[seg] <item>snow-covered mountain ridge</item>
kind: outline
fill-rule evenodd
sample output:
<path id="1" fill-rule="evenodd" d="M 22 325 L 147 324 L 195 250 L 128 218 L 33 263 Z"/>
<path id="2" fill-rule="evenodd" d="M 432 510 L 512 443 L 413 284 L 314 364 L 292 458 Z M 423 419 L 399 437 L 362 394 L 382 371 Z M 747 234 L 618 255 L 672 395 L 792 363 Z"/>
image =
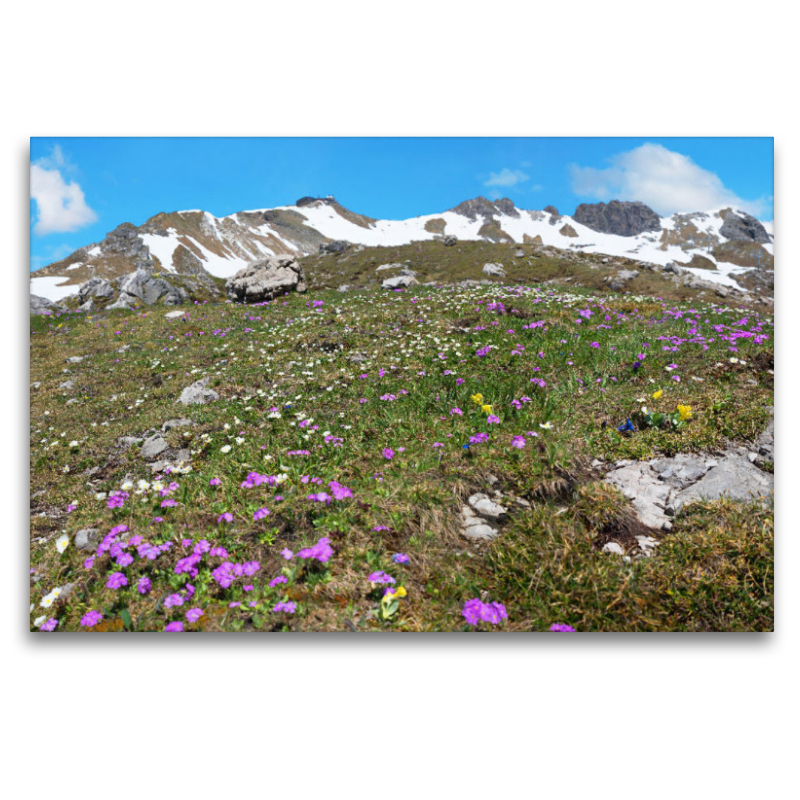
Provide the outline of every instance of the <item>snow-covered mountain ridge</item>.
<path id="1" fill-rule="evenodd" d="M 737 287 L 736 276 L 754 268 L 773 269 L 773 225 L 759 222 L 743 212 L 729 208 L 677 214 L 662 219 L 641 203 L 602 203 L 579 206 L 574 216 L 561 215 L 550 205 L 543 211 L 518 209 L 508 198 L 494 201 L 476 197 L 444 212 L 400 220 L 376 220 L 350 211 L 331 198 L 306 198 L 290 206 L 242 211 L 221 218 L 200 210 L 160 213 L 138 227 L 124 222 L 100 242 L 85 246 L 64 259 L 32 274 L 30 292 L 56 302 L 77 291 L 78 286 L 93 277 L 113 279 L 141 268 L 166 276 L 179 273 L 208 284 L 212 277 L 227 279 L 253 260 L 275 254 L 309 255 L 338 242 L 367 246 L 393 246 L 428 240 L 478 240 L 547 246 L 567 250 L 617 256 L 664 265 L 674 262 L 706 280 Z"/>

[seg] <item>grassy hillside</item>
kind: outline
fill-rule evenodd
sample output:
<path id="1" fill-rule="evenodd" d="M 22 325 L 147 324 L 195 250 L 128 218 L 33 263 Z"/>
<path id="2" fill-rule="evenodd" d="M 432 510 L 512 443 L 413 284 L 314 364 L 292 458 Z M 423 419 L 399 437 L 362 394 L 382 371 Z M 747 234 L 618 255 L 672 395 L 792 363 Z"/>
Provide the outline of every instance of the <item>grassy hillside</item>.
<path id="1" fill-rule="evenodd" d="M 628 502 L 605 483 L 591 462 L 715 448 L 730 440 L 750 440 L 765 426 L 772 401 L 772 319 L 714 304 L 679 304 L 634 294 L 595 294 L 565 284 L 525 290 L 497 286 L 346 293 L 320 289 L 253 307 L 209 303 L 190 306 L 183 318 L 166 320 L 164 308 L 31 319 L 31 421 L 31 621 L 43 615 L 61 630 L 161 630 L 180 621 L 185 630 L 460 630 L 471 628 L 461 610 L 474 598 L 503 604 L 508 618 L 480 628 L 542 632 L 559 622 L 581 631 L 768 630 L 773 626 L 772 510 L 730 501 L 698 504 L 679 517 L 653 557 L 625 560 L 600 551 L 605 541 L 624 541 L 631 522 Z M 492 244 L 464 243 L 448 249 L 434 242 L 436 259 L 424 244 L 305 260 L 313 288 L 368 281 L 379 263 L 411 259 L 422 280 L 440 281 L 467 263 L 477 279 L 484 261 L 502 261 L 514 283 L 536 262 L 539 277 L 596 274 L 584 264 L 534 254 L 498 259 Z M 497 540 L 478 544 L 461 536 L 459 514 L 467 495 L 500 490 L 510 513 Z M 146 438 L 179 416 L 195 423 L 165 432 L 170 451 L 190 450 L 188 469 L 154 476 L 131 437 Z M 626 435 L 616 430 L 644 404 L 665 412 L 690 404 L 693 416 L 680 430 L 639 429 Z M 177 405 L 182 389 L 205 375 L 220 398 L 204 406 Z M 76 548 L 75 533 L 93 527 L 100 552 Z"/>

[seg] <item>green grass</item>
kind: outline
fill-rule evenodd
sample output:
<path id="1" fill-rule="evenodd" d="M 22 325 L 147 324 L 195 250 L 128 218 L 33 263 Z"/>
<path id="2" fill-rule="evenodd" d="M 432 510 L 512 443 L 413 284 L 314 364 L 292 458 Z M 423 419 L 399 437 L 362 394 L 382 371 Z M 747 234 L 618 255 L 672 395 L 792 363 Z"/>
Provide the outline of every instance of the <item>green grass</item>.
<path id="1" fill-rule="evenodd" d="M 760 320 L 762 339 L 738 338 L 735 365 L 724 332 L 754 329 L 759 315 L 718 306 L 674 306 L 646 296 L 593 295 L 586 289 L 510 292 L 499 285 L 463 290 L 418 287 L 406 292 L 342 294 L 321 289 L 254 307 L 207 303 L 191 306 L 185 319 L 165 320 L 165 308 L 31 319 L 31 380 L 43 383 L 31 393 L 31 619 L 45 612 L 71 631 L 90 608 L 105 614 L 99 629 L 163 630 L 167 621 L 184 619 L 187 630 L 463 630 L 462 603 L 478 595 L 506 604 L 506 630 L 545 630 L 554 622 L 566 622 L 581 630 L 769 630 L 772 626 L 772 511 L 724 501 L 687 510 L 652 558 L 626 561 L 600 552 L 602 543 L 631 522 L 628 504 L 587 467 L 593 458 L 646 458 L 659 453 L 709 449 L 759 434 L 773 405 L 771 320 Z M 443 281 L 466 257 L 479 274 L 485 242 L 435 249 L 412 245 L 309 259 L 312 285 L 335 267 L 347 272 L 340 283 L 416 252 L 413 265 Z M 157 491 L 135 489 L 136 480 L 154 480 L 137 447 L 124 448 L 119 436 L 148 436 L 179 415 L 196 423 L 167 433 L 171 447 L 192 449 L 192 471 L 163 479 L 177 482 L 174 507 L 163 508 Z M 90 570 L 72 543 L 61 555 L 54 546 L 59 535 L 94 526 L 102 536 L 121 523 L 150 543 L 174 542 L 157 560 L 138 559 L 122 569 L 100 556 Z M 195 594 L 182 608 L 165 609 L 164 598 L 183 589 L 188 575 L 174 573 L 184 537 L 227 549 L 231 562 L 259 561 L 251 592 L 219 586 L 210 573 L 222 560 L 205 556 L 194 579 Z M 470 492 L 487 490 L 491 482 L 502 491 L 512 511 L 499 539 L 480 547 L 460 536 L 459 509 Z M 616 428 L 643 404 L 664 411 L 691 404 L 694 417 L 682 431 L 641 431 L 624 438 Z M 392 574 L 408 593 L 391 619 L 382 619 L 380 597 L 365 578 L 378 569 Z M 175 405 L 182 388 L 208 374 L 221 400 L 203 407 Z M 334 552 L 329 562 L 298 568 L 280 556 L 313 544 L 328 536 Z M 352 489 L 353 497 L 325 504 L 306 499 L 335 480 Z M 123 509 L 110 510 L 98 494 L 119 490 L 127 477 L 135 483 Z M 508 270 L 549 269 L 547 257 L 502 260 Z M 279 486 L 240 487 L 252 471 L 286 477 Z M 53 587 L 75 584 L 68 596 L 44 611 L 38 603 Z M 501 421 L 493 425 L 470 397 L 480 392 Z M 129 586 L 115 590 L 104 586 L 111 572 L 125 572 Z M 282 599 L 298 604 L 294 616 L 270 611 Z M 187 624 L 182 613 L 195 606 L 205 610 L 199 622 Z M 465 448 L 471 434 L 488 432 L 490 441 Z M 149 594 L 135 592 L 136 582 L 145 575 L 153 582 Z M 527 437 L 524 449 L 509 446 L 516 435 Z M 409 564 L 393 564 L 395 553 L 409 554 Z M 271 515 L 254 521 L 253 512 L 267 506 Z M 68 377 L 76 384 L 72 391 L 57 388 Z M 232 523 L 216 522 L 225 511 L 235 515 Z M 284 571 L 287 584 L 266 585 Z M 78 365 L 65 363 L 73 355 L 89 356 Z M 644 350 L 643 368 L 631 367 Z"/>

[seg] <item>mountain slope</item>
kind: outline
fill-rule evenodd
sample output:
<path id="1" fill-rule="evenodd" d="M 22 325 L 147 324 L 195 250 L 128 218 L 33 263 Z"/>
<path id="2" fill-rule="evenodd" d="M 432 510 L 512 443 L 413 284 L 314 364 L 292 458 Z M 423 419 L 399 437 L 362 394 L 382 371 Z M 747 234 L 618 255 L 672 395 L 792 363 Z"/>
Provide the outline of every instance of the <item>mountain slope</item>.
<path id="1" fill-rule="evenodd" d="M 538 244 L 561 249 L 618 256 L 665 265 L 674 261 L 705 279 L 737 287 L 737 277 L 755 268 L 771 269 L 773 256 L 772 230 L 742 212 L 730 209 L 678 214 L 661 219 L 640 202 L 581 205 L 573 218 L 548 207 L 545 211 L 517 209 L 509 199 L 491 201 L 479 196 L 444 212 L 400 220 L 376 220 L 350 211 L 331 198 L 301 198 L 295 205 L 243 211 L 221 218 L 200 210 L 160 213 L 138 227 L 123 222 L 102 241 L 83 247 L 64 259 L 36 272 L 31 278 L 31 293 L 56 301 L 76 292 L 79 285 L 93 277 L 114 279 L 140 268 L 157 273 L 184 275 L 213 287 L 213 278 L 228 279 L 254 259 L 277 254 L 309 255 L 336 241 L 366 246 L 394 246 L 446 237 L 462 240 Z"/>

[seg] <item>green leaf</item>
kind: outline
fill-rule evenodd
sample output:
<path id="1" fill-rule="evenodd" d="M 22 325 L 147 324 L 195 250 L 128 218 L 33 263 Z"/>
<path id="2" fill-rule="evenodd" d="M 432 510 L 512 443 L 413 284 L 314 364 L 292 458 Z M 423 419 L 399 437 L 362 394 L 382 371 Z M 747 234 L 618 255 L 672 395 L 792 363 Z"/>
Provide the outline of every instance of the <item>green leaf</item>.
<path id="1" fill-rule="evenodd" d="M 120 616 L 126 629 L 132 632 L 134 629 L 131 617 L 129 611 L 125 609 L 121 611 Z"/>

